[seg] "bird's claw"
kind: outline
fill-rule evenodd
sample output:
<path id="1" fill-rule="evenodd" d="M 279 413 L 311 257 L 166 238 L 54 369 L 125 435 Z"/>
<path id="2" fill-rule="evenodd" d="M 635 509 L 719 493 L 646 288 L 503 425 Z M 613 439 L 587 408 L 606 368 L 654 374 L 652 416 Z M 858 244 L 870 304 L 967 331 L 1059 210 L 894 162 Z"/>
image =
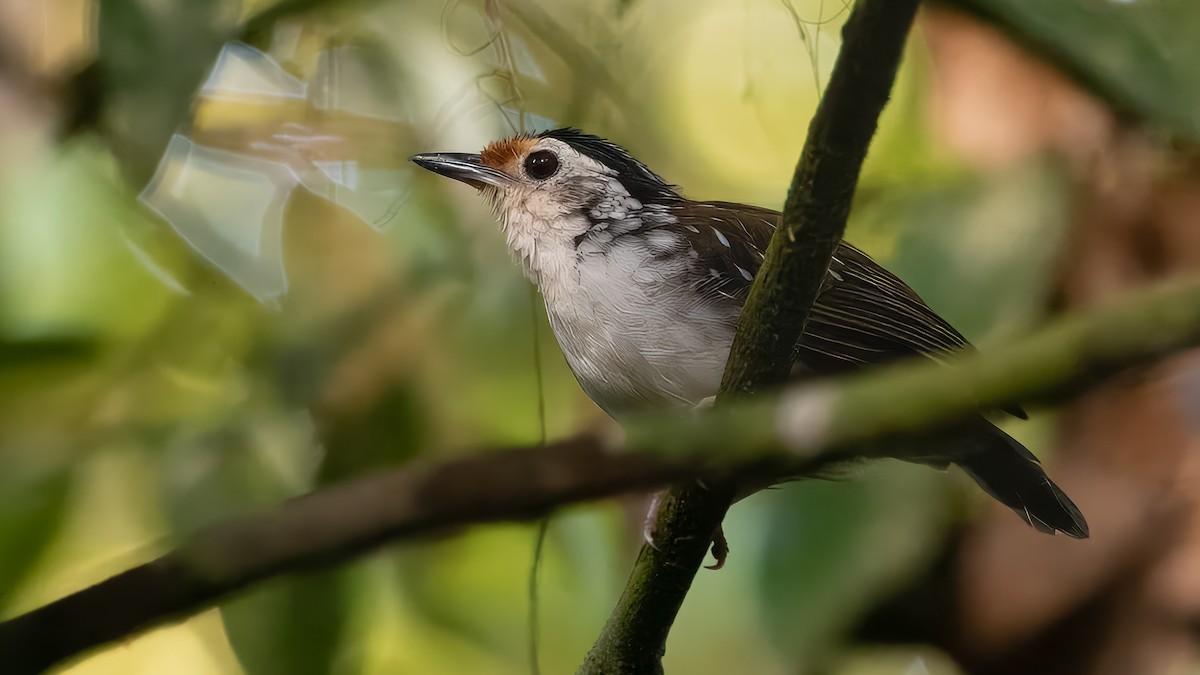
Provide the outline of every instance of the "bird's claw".
<path id="1" fill-rule="evenodd" d="M 704 568 L 712 570 L 719 570 L 723 568 L 727 559 L 729 552 L 729 548 L 727 540 L 724 535 L 722 526 L 718 525 L 717 529 L 713 533 L 711 539 L 711 552 L 714 558 L 714 563 L 710 565 L 705 565 Z"/>
<path id="2" fill-rule="evenodd" d="M 659 492 L 652 495 L 642 527 L 641 532 L 643 543 L 656 551 L 661 550 L 655 540 L 655 527 L 658 510 L 661 504 L 663 493 Z M 714 559 L 713 564 L 703 566 L 707 569 L 718 570 L 723 568 L 728 557 L 729 551 L 728 543 L 723 531 L 723 527 L 719 525 L 711 536 L 711 553 Z"/>
<path id="3" fill-rule="evenodd" d="M 663 492 L 656 492 L 652 496 L 644 518 L 641 533 L 644 544 L 657 551 L 659 548 L 654 540 L 655 528 L 657 513 L 661 503 Z"/>

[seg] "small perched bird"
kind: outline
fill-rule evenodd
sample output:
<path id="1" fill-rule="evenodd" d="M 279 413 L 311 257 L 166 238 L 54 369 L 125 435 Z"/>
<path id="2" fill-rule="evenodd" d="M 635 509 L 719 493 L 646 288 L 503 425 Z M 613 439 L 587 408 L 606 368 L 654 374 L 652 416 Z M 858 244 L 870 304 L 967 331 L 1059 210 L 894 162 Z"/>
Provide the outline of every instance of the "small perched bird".
<path id="1" fill-rule="evenodd" d="M 692 201 L 617 144 L 568 127 L 494 142 L 478 154 L 446 153 L 421 154 L 410 158 L 418 166 L 476 187 L 493 208 L 510 247 L 543 296 L 549 321 L 570 367 L 588 396 L 617 421 L 627 413 L 674 406 L 694 406 L 717 393 L 739 315 L 780 213 L 737 203 Z M 853 246 L 842 241 L 837 248 L 795 354 L 796 368 L 812 375 L 832 375 L 913 356 L 940 360 L 949 353 L 971 348 L 961 334 L 928 307 L 910 287 Z M 1087 538 L 1088 526 L 1078 508 L 1046 475 L 1032 453 L 980 415 L 919 461 L 939 466 L 957 463 L 986 491 L 1039 531 Z M 1023 418 L 1020 407 L 1007 411 Z"/>

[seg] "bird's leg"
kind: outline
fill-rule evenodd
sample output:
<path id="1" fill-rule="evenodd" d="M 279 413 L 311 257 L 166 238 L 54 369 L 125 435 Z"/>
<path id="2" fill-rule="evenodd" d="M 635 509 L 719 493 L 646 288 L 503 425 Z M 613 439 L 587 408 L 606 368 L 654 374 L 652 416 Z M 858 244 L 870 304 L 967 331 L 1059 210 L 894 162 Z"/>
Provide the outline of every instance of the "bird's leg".
<path id="1" fill-rule="evenodd" d="M 712 543 L 711 552 L 714 558 L 714 563 L 710 565 L 704 567 L 711 570 L 718 570 L 722 569 L 727 559 L 729 552 L 729 548 L 728 543 L 724 535 L 722 525 L 718 525 L 712 536 Z"/>
<path id="2" fill-rule="evenodd" d="M 659 550 L 654 540 L 655 536 L 655 527 L 658 511 L 664 494 L 663 490 L 653 493 L 644 518 L 642 528 L 642 538 L 644 543 L 655 550 Z"/>
<path id="3" fill-rule="evenodd" d="M 655 526 L 658 513 L 665 491 L 653 493 L 643 522 L 642 533 L 643 542 L 655 550 L 660 550 L 655 541 Z M 721 525 L 718 526 L 711 536 L 711 552 L 714 558 L 714 563 L 704 567 L 711 570 L 719 570 L 723 568 L 729 553 L 729 546 Z"/>
<path id="4" fill-rule="evenodd" d="M 722 569 L 727 559 L 729 551 L 729 546 L 724 534 L 722 525 L 718 525 L 711 538 L 711 551 L 715 562 L 711 565 L 706 565 L 705 569 L 716 570 Z M 703 399 L 694 406 L 692 411 L 699 412 L 711 408 L 715 404 L 716 396 L 710 396 Z M 702 481 L 698 481 L 699 485 L 707 491 L 707 487 Z"/>
<path id="5" fill-rule="evenodd" d="M 642 526 L 642 538 L 644 543 L 655 550 L 660 550 L 655 541 L 655 526 L 658 513 L 664 494 L 662 490 L 652 495 Z M 704 566 L 708 569 L 717 570 L 723 568 L 729 552 L 728 544 L 724 535 L 722 526 L 718 526 L 711 536 L 712 547 L 711 551 L 715 561 L 712 565 Z M 693 406 L 692 410 L 697 413 L 714 406 L 716 396 L 710 396 L 703 399 Z M 702 480 L 697 480 L 697 484 L 704 489 L 708 489 Z"/>

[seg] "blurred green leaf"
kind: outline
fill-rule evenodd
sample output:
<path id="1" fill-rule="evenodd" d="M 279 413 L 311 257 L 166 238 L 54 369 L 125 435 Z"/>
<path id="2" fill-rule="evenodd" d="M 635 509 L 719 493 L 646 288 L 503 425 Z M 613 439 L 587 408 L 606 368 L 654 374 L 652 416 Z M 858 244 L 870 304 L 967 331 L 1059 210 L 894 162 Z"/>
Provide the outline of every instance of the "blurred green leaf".
<path id="1" fill-rule="evenodd" d="M 889 461 L 869 466 L 844 481 L 805 481 L 787 486 L 776 494 L 768 526 L 767 545 L 758 582 L 770 635 L 786 657 L 821 658 L 856 614 L 918 565 L 935 546 L 934 541 L 941 527 L 941 508 L 937 483 L 946 479 L 927 468 Z"/>
<path id="2" fill-rule="evenodd" d="M 414 456 L 422 449 L 427 432 L 427 426 L 425 410 L 409 383 L 397 383 L 378 399 L 356 414 L 335 419 L 322 419 L 318 421 L 325 454 L 320 471 L 319 484 L 332 484 L 358 475 L 395 467 Z"/>
<path id="3" fill-rule="evenodd" d="M 221 614 L 230 643 L 247 675 L 326 675 L 336 671 L 340 643 L 349 615 L 349 588 L 346 570 L 334 570 L 275 579 L 221 606 Z"/>
<path id="4" fill-rule="evenodd" d="M 452 539 L 397 551 L 395 557 L 403 602 L 425 622 L 512 665 L 513 672 L 526 672 L 529 629 L 528 583 L 536 535 L 536 525 L 525 524 L 472 529 Z M 625 582 L 631 546 L 620 509 L 614 506 L 570 509 L 554 513 L 543 550 L 538 589 L 540 657 L 544 673 L 572 672 L 594 638 Z"/>
<path id="5" fill-rule="evenodd" d="M 246 42 L 259 45 L 263 43 L 267 34 L 280 22 L 295 16 L 326 9 L 341 8 L 352 5 L 362 8 L 381 0 L 277 0 L 249 18 L 242 26 L 239 37 Z"/>
<path id="6" fill-rule="evenodd" d="M 98 343 L 93 340 L 76 336 L 48 336 L 24 338 L 0 336 L 0 371 L 21 367 L 50 367 L 66 365 L 76 365 L 89 359 L 97 353 Z"/>
<path id="7" fill-rule="evenodd" d="M 153 449 L 153 456 L 162 463 L 157 472 L 173 531 L 184 534 L 217 521 L 271 506 L 312 489 L 320 455 L 312 440 L 312 427 L 307 416 L 264 410 L 262 401 L 243 402 L 239 417 L 214 419 L 215 427 L 200 430 L 185 428 L 175 429 L 172 437 L 159 441 L 166 447 Z"/>
<path id="8" fill-rule="evenodd" d="M 196 433 L 180 432 L 177 439 L 168 442 L 166 451 L 154 454 L 163 462 L 159 473 L 174 532 L 185 533 L 215 521 L 267 507 L 311 489 L 319 455 L 312 446 L 311 427 L 302 416 L 274 413 L 252 404 L 242 406 L 243 420 L 223 420 L 224 426 Z M 340 570 L 279 578 L 220 607 L 229 642 L 248 675 L 323 675 L 332 672 L 342 634 L 352 607 L 346 583 L 350 571 Z"/>
<path id="9" fill-rule="evenodd" d="M 97 101 L 75 101 L 75 125 L 88 124 L 97 116 L 128 177 L 138 187 L 150 178 L 171 135 L 182 127 L 193 100 L 223 43 L 233 38 L 264 44 L 277 23 L 293 16 L 337 5 L 349 5 L 353 0 L 281 0 L 248 17 L 242 27 L 235 24 L 241 4 L 230 0 L 173 0 L 165 3 L 146 0 L 102 0 L 99 4 L 98 32 L 99 54 L 96 64 L 81 74 L 82 90 Z M 367 4 L 368 0 L 356 0 L 358 4 Z"/>
<path id="10" fill-rule="evenodd" d="M 8 597 L 20 584 L 58 533 L 67 507 L 71 483 L 71 473 L 60 466 L 39 475 L 30 476 L 15 470 L 11 463 L 5 461 L 4 470 L 0 472 L 0 609 L 4 606 Z"/>
<path id="11" fill-rule="evenodd" d="M 23 336 L 52 335 L 85 335 L 105 343 L 139 337 L 154 324 L 176 295 L 139 262 L 124 232 L 144 226 L 146 220 L 131 194 L 113 178 L 115 166 L 111 156 L 94 142 L 82 141 L 59 146 L 38 161 L 29 162 L 0 186 L 0 319 L 5 333 Z"/>
<path id="12" fill-rule="evenodd" d="M 539 416 L 539 395 L 544 399 L 546 431 L 549 438 L 565 435 L 575 429 L 587 408 L 581 405 L 583 396 L 549 328 L 540 298 L 532 296 L 524 281 L 512 276 L 478 280 L 479 286 L 470 290 L 470 302 L 448 323 L 447 343 L 455 359 L 439 384 L 439 408 L 471 425 L 475 434 L 491 443 L 529 443 L 539 441 L 542 420 Z M 534 329 L 538 331 L 541 372 L 534 360 Z"/>
<path id="13" fill-rule="evenodd" d="M 1019 165 L 1012 170 L 984 176 L 963 176 L 924 187 L 903 183 L 878 187 L 870 200 L 856 202 L 852 240 L 910 285 L 933 307 L 972 341 L 980 343 L 1026 328 L 1039 320 L 1044 312 L 1046 294 L 1067 220 L 1064 181 L 1057 167 L 1048 162 L 1032 162 Z"/>
<path id="14" fill-rule="evenodd" d="M 1194 38 L 1200 31 L 1200 4 L 1189 0 L 1145 0 L 1124 2 L 1113 0 L 956 0 L 955 4 L 1012 28 L 1012 32 L 1079 78 L 1109 102 L 1196 141 L 1200 140 L 1200 89 L 1194 85 L 1200 78 L 1200 41 Z"/>
<path id="15" fill-rule="evenodd" d="M 526 618 L 527 580 L 535 536 L 531 527 L 505 526 L 474 530 L 465 536 L 430 545 L 406 549 L 398 558 L 400 577 L 406 599 L 419 611 L 423 619 L 486 650 L 516 662 L 524 658 L 528 636 Z M 546 555 L 551 556 L 549 545 Z"/>
<path id="16" fill-rule="evenodd" d="M 181 123 L 201 82 L 231 26 L 221 18 L 229 15 L 228 5 L 220 0 L 179 0 L 164 3 L 139 0 L 105 0 L 100 2 L 98 20 L 99 65 L 105 118 L 115 121 L 105 125 L 115 154 L 135 184 L 141 185 L 151 175 L 168 140 Z"/>

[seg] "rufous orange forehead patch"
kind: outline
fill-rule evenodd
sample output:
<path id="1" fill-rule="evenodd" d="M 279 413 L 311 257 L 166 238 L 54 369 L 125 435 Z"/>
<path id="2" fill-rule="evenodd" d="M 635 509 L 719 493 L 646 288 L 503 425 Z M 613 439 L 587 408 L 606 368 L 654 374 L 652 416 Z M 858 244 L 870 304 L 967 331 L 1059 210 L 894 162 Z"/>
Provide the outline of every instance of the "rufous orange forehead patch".
<path id="1" fill-rule="evenodd" d="M 515 175 L 515 165 L 537 144 L 537 138 L 530 135 L 520 135 L 507 139 L 496 141 L 488 145 L 481 153 L 481 160 L 484 165 Z"/>

